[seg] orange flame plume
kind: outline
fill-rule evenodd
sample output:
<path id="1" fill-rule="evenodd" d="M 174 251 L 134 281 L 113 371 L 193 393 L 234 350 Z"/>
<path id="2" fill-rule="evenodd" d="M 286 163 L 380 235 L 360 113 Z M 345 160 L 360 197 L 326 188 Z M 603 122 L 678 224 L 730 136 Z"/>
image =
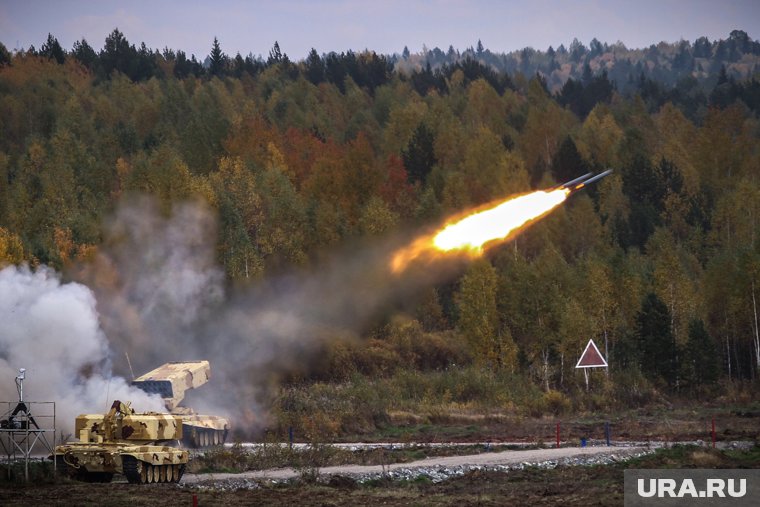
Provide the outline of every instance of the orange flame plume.
<path id="1" fill-rule="evenodd" d="M 476 257 L 482 254 L 486 246 L 509 239 L 517 230 L 533 220 L 540 218 L 563 202 L 573 190 L 564 187 L 548 191 L 538 191 L 505 200 L 484 210 L 469 213 L 463 218 L 459 217 L 450 221 L 438 231 L 417 239 L 408 246 L 396 252 L 391 263 L 391 268 L 394 273 L 402 272 L 413 260 L 424 256 L 431 257 L 441 253 L 458 253 Z"/>

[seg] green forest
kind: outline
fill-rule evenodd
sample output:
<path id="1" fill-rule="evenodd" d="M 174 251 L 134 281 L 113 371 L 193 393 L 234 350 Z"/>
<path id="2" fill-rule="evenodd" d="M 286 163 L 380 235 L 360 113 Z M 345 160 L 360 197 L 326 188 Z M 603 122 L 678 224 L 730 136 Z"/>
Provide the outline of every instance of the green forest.
<path id="1" fill-rule="evenodd" d="M 244 287 L 291 269 L 307 269 L 331 250 L 358 241 L 426 227 L 471 207 L 613 167 L 613 174 L 580 193 L 515 240 L 492 249 L 445 283 L 429 288 L 415 307 L 387 315 L 360 340 L 328 340 L 321 365 L 283 377 L 277 400 L 282 425 L 309 411 L 312 424 L 338 433 L 374 426 L 390 413 L 414 408 L 479 410 L 487 406 L 533 414 L 641 405 L 670 396 L 701 398 L 756 391 L 760 369 L 760 121 L 760 44 L 737 30 L 725 40 L 665 43 L 638 50 L 598 42 L 496 55 L 483 48 L 383 55 L 372 52 L 310 53 L 300 61 L 289 58 L 275 43 L 266 57 L 225 55 L 221 41 L 214 39 L 204 62 L 179 50 L 137 47 L 115 29 L 98 51 L 83 39 L 66 51 L 51 34 L 39 47 L 11 53 L 0 44 L 0 264 L 49 265 L 76 279 L 76 266 L 92 260 L 104 243 L 103 223 L 126 197 L 140 193 L 154 197 L 165 214 L 184 201 L 203 200 L 217 215 L 216 255 L 229 286 Z M 574 365 L 591 337 L 611 364 L 608 373 L 594 372 L 590 394 Z M 338 418 L 342 401 L 350 399 L 357 410 Z"/>

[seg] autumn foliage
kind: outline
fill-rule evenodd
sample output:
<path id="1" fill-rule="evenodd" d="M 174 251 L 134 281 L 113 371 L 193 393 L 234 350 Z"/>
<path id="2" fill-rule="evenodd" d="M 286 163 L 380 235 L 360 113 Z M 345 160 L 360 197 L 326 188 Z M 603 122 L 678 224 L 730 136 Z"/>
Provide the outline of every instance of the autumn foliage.
<path id="1" fill-rule="evenodd" d="M 217 258 L 231 284 L 253 283 L 287 267 L 309 267 L 323 252 L 357 238 L 391 238 L 398 232 L 423 228 L 465 208 L 612 166 L 614 174 L 568 201 L 543 222 L 488 255 L 399 312 L 412 323 L 394 325 L 394 309 L 377 323 L 370 340 L 349 345 L 339 340 L 328 346 L 329 367 L 313 374 L 326 381 L 344 381 L 357 374 L 402 383 L 408 371 L 444 372 L 451 368 L 495 368 L 497 375 L 514 375 L 548 392 L 577 389 L 583 381 L 573 368 L 589 337 L 609 359 L 613 388 L 635 378 L 660 388 L 694 392 L 719 380 L 756 380 L 760 371 L 760 333 L 756 302 L 760 295 L 760 130 L 756 111 L 743 102 L 687 104 L 682 100 L 654 100 L 637 90 L 621 93 L 598 72 L 585 88 L 581 81 L 552 93 L 538 76 L 500 73 L 474 62 L 409 72 L 396 71 L 390 61 L 373 53 L 317 55 L 298 63 L 274 54 L 269 62 L 231 59 L 213 76 L 178 54 L 148 57 L 135 48 L 134 61 L 164 61 L 143 78 L 139 67 L 122 68 L 119 59 L 89 65 L 70 54 L 62 63 L 43 54 L 18 53 L 0 66 L 0 264 L 28 262 L 61 268 L 89 261 L 103 240 L 102 223 L 128 195 L 149 194 L 168 211 L 174 203 L 200 198 L 218 217 Z M 130 51 L 117 36 L 103 54 Z M 720 373 L 705 375 L 695 361 Z M 458 404 L 467 396 L 455 391 Z M 752 80 L 733 85 L 752 87 Z"/>

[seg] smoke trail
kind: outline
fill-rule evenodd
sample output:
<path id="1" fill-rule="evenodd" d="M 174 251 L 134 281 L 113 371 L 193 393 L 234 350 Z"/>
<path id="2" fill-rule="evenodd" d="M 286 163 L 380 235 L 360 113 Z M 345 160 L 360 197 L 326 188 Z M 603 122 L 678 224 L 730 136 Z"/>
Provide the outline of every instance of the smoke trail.
<path id="1" fill-rule="evenodd" d="M 244 427 L 252 420 L 261 420 L 268 410 L 262 399 L 270 395 L 280 373 L 295 369 L 308 372 L 310 366 L 321 358 L 314 356 L 321 343 L 339 336 L 360 336 L 369 322 L 390 301 L 402 300 L 416 288 L 427 286 L 430 275 L 405 276 L 403 280 L 388 273 L 388 260 L 396 244 L 383 243 L 334 253 L 329 259 L 308 270 L 293 270 L 288 274 L 260 281 L 241 290 L 225 294 L 222 273 L 215 262 L 216 220 L 210 209 L 200 203 L 185 203 L 174 208 L 169 215 L 161 214 L 150 200 L 140 199 L 122 206 L 108 225 L 106 240 L 97 263 L 87 269 L 82 280 L 95 291 L 102 322 L 116 358 L 128 351 L 137 376 L 168 361 L 207 359 L 211 361 L 212 377 L 210 384 L 187 394 L 188 400 L 183 404 L 203 413 L 229 416 L 234 426 L 249 436 L 257 429 Z M 126 360 L 115 361 L 115 369 L 127 376 Z"/>
<path id="2" fill-rule="evenodd" d="M 387 309 L 389 302 L 408 299 L 416 287 L 424 287 L 419 278 L 402 281 L 388 276 L 387 267 L 391 249 L 379 247 L 335 255 L 332 261 L 313 270 L 300 272 L 264 282 L 230 298 L 219 318 L 211 322 L 203 343 L 210 345 L 206 351 L 223 379 L 225 389 L 218 393 L 216 401 L 233 410 L 239 421 L 248 424 L 262 424 L 268 412 L 266 402 L 281 373 L 291 371 L 307 373 L 313 365 L 322 359 L 318 354 L 326 341 L 344 337 L 361 337 L 372 322 Z M 250 434 L 261 428 L 250 427 L 242 430 Z"/>
<path id="3" fill-rule="evenodd" d="M 105 412 L 112 399 L 132 400 L 135 407 L 141 410 L 158 410 L 162 408 L 161 400 L 130 387 L 124 379 L 111 374 L 109 347 L 98 321 L 94 297 L 89 288 L 77 283 L 62 283 L 55 272 L 45 267 L 32 271 L 28 268 L 11 266 L 0 270 L 0 380 L 0 401 L 17 401 L 16 387 L 13 380 L 21 367 L 28 369 L 24 385 L 25 399 L 31 401 L 56 401 L 58 431 L 71 434 L 75 416 L 81 413 Z"/>

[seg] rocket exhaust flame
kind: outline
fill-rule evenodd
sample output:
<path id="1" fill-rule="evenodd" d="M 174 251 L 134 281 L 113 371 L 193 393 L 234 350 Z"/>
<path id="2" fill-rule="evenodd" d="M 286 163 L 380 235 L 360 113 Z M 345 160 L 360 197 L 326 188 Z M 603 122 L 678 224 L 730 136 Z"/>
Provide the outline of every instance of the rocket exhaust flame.
<path id="1" fill-rule="evenodd" d="M 608 170 L 595 176 L 589 173 L 546 191 L 538 191 L 508 199 L 480 210 L 467 212 L 465 216 L 451 220 L 439 230 L 416 240 L 410 245 L 396 252 L 391 263 L 391 270 L 395 273 L 401 272 L 413 261 L 421 257 L 433 258 L 441 254 L 456 253 L 476 257 L 482 254 L 484 248 L 494 243 L 508 240 L 527 224 L 543 217 L 566 200 L 569 195 L 591 183 L 609 174 L 612 170 Z"/>
<path id="2" fill-rule="evenodd" d="M 422 237 L 395 253 L 390 267 L 395 274 L 401 272 L 414 260 L 421 257 L 434 257 L 441 254 L 457 253 L 475 257 L 480 256 L 486 246 L 496 241 L 506 241 L 520 228 L 529 222 L 541 217 L 563 202 L 572 190 L 562 188 L 551 191 L 539 191 L 506 200 L 484 210 L 469 214 L 463 218 L 451 221 L 437 232 Z"/>
<path id="3" fill-rule="evenodd" d="M 531 220 L 541 216 L 563 202 L 569 193 L 565 188 L 549 192 L 540 191 L 510 199 L 488 210 L 471 215 L 457 222 L 448 225 L 433 238 L 433 246 L 441 251 L 463 250 L 479 252 L 486 243 L 507 236 L 513 231 Z"/>

